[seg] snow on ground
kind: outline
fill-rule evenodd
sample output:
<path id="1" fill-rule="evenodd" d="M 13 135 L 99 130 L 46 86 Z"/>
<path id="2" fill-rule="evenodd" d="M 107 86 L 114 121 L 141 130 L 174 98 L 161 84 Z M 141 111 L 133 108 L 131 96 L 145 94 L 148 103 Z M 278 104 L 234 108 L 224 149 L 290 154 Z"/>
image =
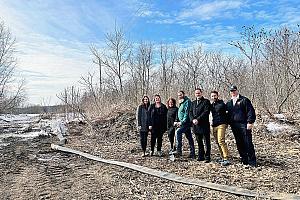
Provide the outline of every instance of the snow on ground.
<path id="1" fill-rule="evenodd" d="M 285 124 L 281 124 L 274 122 L 269 122 L 266 126 L 268 131 L 274 133 L 278 133 L 284 131 L 290 131 L 295 129 L 291 126 Z"/>

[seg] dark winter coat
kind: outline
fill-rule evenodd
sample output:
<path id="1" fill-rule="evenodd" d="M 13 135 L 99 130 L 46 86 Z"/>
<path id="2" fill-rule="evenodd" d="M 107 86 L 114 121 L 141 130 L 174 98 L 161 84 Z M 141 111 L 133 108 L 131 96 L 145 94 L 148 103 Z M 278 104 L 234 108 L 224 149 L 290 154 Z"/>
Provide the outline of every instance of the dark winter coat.
<path id="1" fill-rule="evenodd" d="M 211 105 L 212 119 L 212 126 L 214 127 L 218 126 L 222 124 L 227 124 L 227 123 L 226 105 L 223 100 L 217 100 L 217 101 L 212 103 Z"/>
<path id="2" fill-rule="evenodd" d="M 155 103 L 154 103 L 150 105 L 149 112 L 149 126 L 152 126 L 152 130 L 154 131 L 158 131 L 165 132 L 167 129 L 167 107 L 162 103 L 161 102 L 161 106 L 158 108 L 155 107 Z"/>
<path id="3" fill-rule="evenodd" d="M 203 132 L 199 129 L 204 128 L 206 129 L 210 127 L 209 121 L 210 105 L 210 101 L 207 99 L 203 97 L 201 97 L 199 101 L 195 100 L 192 103 L 190 111 L 190 116 L 191 124 L 193 119 L 197 119 L 199 124 L 195 125 L 193 123 L 193 127 L 194 133 L 196 133 Z"/>
<path id="4" fill-rule="evenodd" d="M 169 129 L 174 126 L 174 122 L 175 122 L 177 117 L 178 109 L 177 107 L 170 107 L 169 109 L 168 107 L 167 116 L 167 128 Z"/>
<path id="5" fill-rule="evenodd" d="M 228 101 L 226 105 L 228 113 L 228 116 L 229 124 L 236 123 L 242 123 L 244 124 L 251 123 L 251 124 L 255 122 L 256 118 L 256 116 L 255 111 L 251 102 L 249 99 L 243 96 L 239 95 L 239 97 L 237 100 L 236 104 L 233 106 L 233 100 Z"/>
<path id="6" fill-rule="evenodd" d="M 148 116 L 148 111 L 149 107 L 147 107 L 144 105 L 139 105 L 137 109 L 136 116 L 137 122 L 137 126 L 141 126 L 141 131 L 147 132 L 149 131 Z"/>

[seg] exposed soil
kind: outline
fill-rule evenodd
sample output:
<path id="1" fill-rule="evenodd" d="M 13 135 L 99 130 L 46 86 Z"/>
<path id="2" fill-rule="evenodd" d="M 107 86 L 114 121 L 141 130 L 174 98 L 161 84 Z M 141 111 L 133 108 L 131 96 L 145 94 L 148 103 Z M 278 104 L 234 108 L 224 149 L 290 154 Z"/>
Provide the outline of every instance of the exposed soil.
<path id="1" fill-rule="evenodd" d="M 74 155 L 55 151 L 50 149 L 50 143 L 58 143 L 58 138 L 47 136 L 40 136 L 33 139 L 25 140 L 21 138 L 7 138 L 2 140 L 8 145 L 0 145 L 0 195 L 2 199 L 251 199 L 189 185 L 180 184 L 161 179 L 120 167 L 103 164 Z M 299 137 L 295 137 L 300 132 L 274 134 L 268 133 L 264 125 L 257 126 L 253 134 L 259 167 L 251 168 L 239 164 L 238 155 L 232 134 L 228 131 L 226 140 L 232 156 L 232 164 L 226 167 L 222 166 L 215 161 L 218 157 L 217 147 L 212 138 L 212 163 L 205 163 L 188 159 L 188 151 L 187 140 L 183 139 L 185 149 L 183 157 L 173 162 L 169 161 L 167 154 L 169 147 L 167 135 L 164 135 L 163 150 L 165 155 L 161 158 L 157 157 L 142 157 L 139 142 L 139 136 L 135 129 L 135 115 L 131 113 L 120 114 L 116 117 L 99 121 L 97 126 L 99 131 L 93 132 L 83 123 L 74 122 L 69 124 L 68 147 L 105 158 L 128 162 L 178 174 L 182 176 L 195 178 L 211 182 L 241 187 L 253 190 L 268 192 L 300 193 L 300 169 L 299 165 L 300 151 Z"/>

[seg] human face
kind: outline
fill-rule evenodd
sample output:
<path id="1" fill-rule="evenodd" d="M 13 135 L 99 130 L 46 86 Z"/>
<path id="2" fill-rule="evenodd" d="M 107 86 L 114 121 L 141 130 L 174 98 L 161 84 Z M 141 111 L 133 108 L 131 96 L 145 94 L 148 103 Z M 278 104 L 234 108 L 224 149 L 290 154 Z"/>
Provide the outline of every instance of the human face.
<path id="1" fill-rule="evenodd" d="M 147 97 L 144 97 L 143 100 L 143 102 L 145 105 L 148 104 L 149 101 Z"/>
<path id="2" fill-rule="evenodd" d="M 231 98 L 232 97 L 237 97 L 238 95 L 238 91 L 236 90 L 234 91 L 230 91 Z"/>
<path id="3" fill-rule="evenodd" d="M 174 106 L 174 104 L 172 100 L 169 100 L 168 105 L 170 108 Z"/>
<path id="4" fill-rule="evenodd" d="M 197 99 L 202 97 L 202 92 L 199 90 L 195 90 L 195 96 Z"/>
<path id="5" fill-rule="evenodd" d="M 178 98 L 179 100 L 184 98 L 184 96 L 182 92 L 179 92 L 178 94 Z"/>
<path id="6" fill-rule="evenodd" d="M 155 96 L 155 103 L 161 103 L 161 100 L 159 96 Z"/>
<path id="7" fill-rule="evenodd" d="M 214 103 L 215 102 L 218 100 L 218 95 L 215 93 L 211 93 L 211 99 Z"/>

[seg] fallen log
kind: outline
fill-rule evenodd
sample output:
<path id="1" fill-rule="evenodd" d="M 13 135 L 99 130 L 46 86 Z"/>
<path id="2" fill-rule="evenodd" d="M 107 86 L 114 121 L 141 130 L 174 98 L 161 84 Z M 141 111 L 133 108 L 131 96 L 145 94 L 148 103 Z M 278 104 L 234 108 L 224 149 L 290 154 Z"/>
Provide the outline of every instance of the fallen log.
<path id="1" fill-rule="evenodd" d="M 300 199 L 300 195 L 295 194 L 281 193 L 269 192 L 269 193 L 250 190 L 234 186 L 223 185 L 204 181 L 197 179 L 187 178 L 171 173 L 153 169 L 146 167 L 130 163 L 105 159 L 86 153 L 75 150 L 57 145 L 51 144 L 52 149 L 75 154 L 82 156 L 86 158 L 104 163 L 118 166 L 123 167 L 137 171 L 146 174 L 165 179 L 172 181 L 189 185 L 194 185 L 209 189 L 228 193 L 240 196 L 254 197 L 257 198 L 280 199 Z"/>

